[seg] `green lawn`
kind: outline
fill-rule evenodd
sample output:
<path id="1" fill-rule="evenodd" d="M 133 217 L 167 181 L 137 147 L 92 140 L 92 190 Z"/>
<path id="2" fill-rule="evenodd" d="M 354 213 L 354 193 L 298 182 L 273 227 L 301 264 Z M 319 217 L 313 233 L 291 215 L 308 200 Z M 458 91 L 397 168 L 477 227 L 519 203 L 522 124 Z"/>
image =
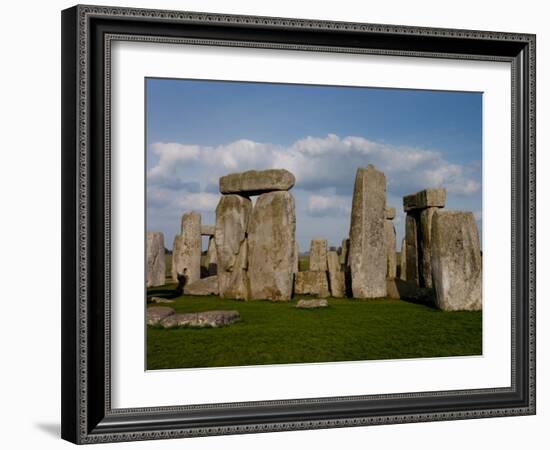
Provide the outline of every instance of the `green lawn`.
<path id="1" fill-rule="evenodd" d="M 149 326 L 147 330 L 147 368 L 154 369 L 251 365 L 432 357 L 474 355 L 480 355 L 482 351 L 482 312 L 443 312 L 430 307 L 398 300 L 383 299 L 377 300 L 329 299 L 329 308 L 311 310 L 295 309 L 296 301 L 286 302 L 252 301 L 247 302 L 222 299 L 216 296 L 201 297 L 183 296 L 174 299 L 175 303 L 169 304 L 179 312 L 196 312 L 216 309 L 239 310 L 242 321 L 226 327 L 198 329 L 184 328 L 165 329 Z M 169 296 L 174 286 L 149 289 L 149 295 Z"/>

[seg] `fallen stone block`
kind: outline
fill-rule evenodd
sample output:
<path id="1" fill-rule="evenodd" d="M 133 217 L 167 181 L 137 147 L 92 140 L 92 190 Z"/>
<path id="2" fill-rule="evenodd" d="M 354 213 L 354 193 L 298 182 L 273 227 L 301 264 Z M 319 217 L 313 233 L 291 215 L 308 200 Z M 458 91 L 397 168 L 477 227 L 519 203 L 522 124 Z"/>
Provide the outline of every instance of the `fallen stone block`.
<path id="1" fill-rule="evenodd" d="M 147 308 L 146 317 L 147 325 L 156 325 L 161 321 L 169 316 L 173 315 L 175 313 L 175 309 L 169 307 L 163 306 L 155 306 Z"/>
<path id="2" fill-rule="evenodd" d="M 164 297 L 150 296 L 152 297 L 148 297 L 147 301 L 151 303 L 155 303 L 159 304 L 166 303 L 174 303 L 175 301 L 170 299 L 162 298 Z"/>
<path id="3" fill-rule="evenodd" d="M 238 311 L 233 310 L 225 311 L 218 310 L 195 313 L 179 313 L 168 316 L 159 323 L 165 328 L 169 328 L 181 326 L 183 327 L 204 328 L 215 328 L 232 324 L 240 320 L 240 315 Z"/>
<path id="4" fill-rule="evenodd" d="M 295 307 L 298 308 L 308 309 L 319 308 L 328 307 L 328 303 L 326 299 L 314 299 L 310 300 L 302 299 L 297 302 L 297 303 Z"/>

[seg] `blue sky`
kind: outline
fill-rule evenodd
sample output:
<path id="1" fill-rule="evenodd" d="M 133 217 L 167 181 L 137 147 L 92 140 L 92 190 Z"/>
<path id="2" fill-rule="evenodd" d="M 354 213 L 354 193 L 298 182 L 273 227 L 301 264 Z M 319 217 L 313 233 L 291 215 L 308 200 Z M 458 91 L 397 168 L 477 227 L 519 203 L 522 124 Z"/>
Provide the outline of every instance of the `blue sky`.
<path id="1" fill-rule="evenodd" d="M 472 93 L 389 89 L 189 80 L 146 79 L 147 109 L 146 113 L 147 189 L 147 229 L 164 232 L 166 247 L 171 248 L 174 235 L 178 232 L 180 215 L 189 209 L 201 212 L 203 223 L 214 224 L 214 212 L 219 196 L 217 181 L 220 175 L 249 169 L 286 168 L 295 174 L 297 181 L 292 191 L 296 201 L 297 237 L 301 251 L 307 251 L 311 238 L 326 237 L 330 246 L 338 246 L 348 233 L 352 191 L 357 167 L 373 164 L 387 175 L 387 205 L 396 207 L 397 215 L 394 221 L 399 242 L 405 232 L 401 196 L 429 187 L 447 187 L 447 208 L 473 211 L 481 227 L 482 93 Z"/>

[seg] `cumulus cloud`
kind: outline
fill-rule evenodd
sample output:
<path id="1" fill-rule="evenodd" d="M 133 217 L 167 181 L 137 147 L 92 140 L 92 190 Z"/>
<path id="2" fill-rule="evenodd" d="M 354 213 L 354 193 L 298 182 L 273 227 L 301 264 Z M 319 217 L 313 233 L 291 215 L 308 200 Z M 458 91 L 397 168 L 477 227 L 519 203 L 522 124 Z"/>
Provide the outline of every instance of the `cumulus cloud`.
<path id="1" fill-rule="evenodd" d="M 290 170 L 296 177 L 296 188 L 311 191 L 330 188 L 337 194 L 349 195 L 357 167 L 373 164 L 387 175 L 388 192 L 401 195 L 429 187 L 446 187 L 449 194 L 468 196 L 478 193 L 481 187 L 478 167 L 453 163 L 445 159 L 442 152 L 434 150 L 399 146 L 369 140 L 362 137 L 349 136 L 343 138 L 330 134 L 324 137 L 306 137 L 286 146 L 264 143 L 243 139 L 219 146 L 204 146 L 157 142 L 150 147 L 158 162 L 147 173 L 148 183 L 168 189 L 186 190 L 190 192 L 198 192 L 196 182 L 202 186 L 201 190 L 213 193 L 219 177 L 229 172 L 254 169 L 283 168 Z"/>
<path id="2" fill-rule="evenodd" d="M 325 196 L 323 195 L 310 195 L 308 199 L 307 208 L 307 213 L 313 217 L 324 217 L 328 216 L 332 217 L 347 216 L 351 213 L 351 198 L 342 196 L 330 195 Z"/>
<path id="3" fill-rule="evenodd" d="M 170 189 L 164 189 L 156 186 L 153 186 L 147 189 L 147 203 L 149 208 L 169 208 L 178 211 L 192 210 L 199 211 L 211 211 L 215 209 L 221 195 L 208 192 L 189 192 L 175 193 Z"/>
<path id="4" fill-rule="evenodd" d="M 147 195 L 148 226 L 163 231 L 168 243 L 178 228 L 182 212 L 193 210 L 200 212 L 204 223 L 214 223 L 214 212 L 220 196 L 218 188 L 219 177 L 231 172 L 255 169 L 284 168 L 296 175 L 296 184 L 292 191 L 296 200 L 297 230 L 301 247 L 307 248 L 312 235 L 322 235 L 337 244 L 348 233 L 354 180 L 357 168 L 372 164 L 385 173 L 387 181 L 387 205 L 396 207 L 397 213 L 394 222 L 399 243 L 404 232 L 404 214 L 402 210 L 402 196 L 429 187 L 445 187 L 448 193 L 447 202 L 449 208 L 477 211 L 476 220 L 481 224 L 480 204 L 481 166 L 475 162 L 459 164 L 446 158 L 444 152 L 436 149 L 417 148 L 372 141 L 363 137 L 353 136 L 341 137 L 331 134 L 323 137 L 306 137 L 285 146 L 242 139 L 217 146 L 192 145 L 172 142 L 157 142 L 150 145 L 148 150 Z"/>

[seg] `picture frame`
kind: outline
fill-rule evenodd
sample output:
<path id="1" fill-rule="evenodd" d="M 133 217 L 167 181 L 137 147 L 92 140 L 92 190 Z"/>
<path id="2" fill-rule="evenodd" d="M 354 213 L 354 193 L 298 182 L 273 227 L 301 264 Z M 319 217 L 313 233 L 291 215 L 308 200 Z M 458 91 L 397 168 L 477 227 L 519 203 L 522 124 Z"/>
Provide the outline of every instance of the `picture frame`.
<path id="1" fill-rule="evenodd" d="M 62 11 L 62 438 L 77 444 L 324 428 L 492 417 L 535 414 L 535 35 L 525 34 L 249 16 L 78 5 Z M 110 185 L 112 181 L 110 146 L 110 54 L 111 44 L 118 40 L 133 40 L 160 44 L 186 42 L 196 45 L 240 46 L 253 48 L 343 53 L 355 53 L 455 60 L 503 61 L 511 64 L 511 129 L 512 169 L 511 176 L 512 277 L 511 300 L 511 386 L 493 388 L 271 400 L 130 408 L 112 408 L 111 381 L 113 366 L 111 351 L 111 208 Z"/>

